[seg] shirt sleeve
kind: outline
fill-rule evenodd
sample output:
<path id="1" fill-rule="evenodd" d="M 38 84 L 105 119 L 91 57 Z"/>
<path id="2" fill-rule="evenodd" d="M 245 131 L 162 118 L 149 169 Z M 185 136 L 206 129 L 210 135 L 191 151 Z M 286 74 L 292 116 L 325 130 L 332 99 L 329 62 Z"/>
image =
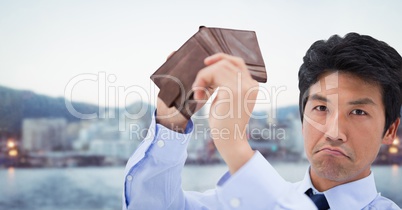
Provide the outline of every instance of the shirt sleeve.
<path id="1" fill-rule="evenodd" d="M 181 189 L 181 172 L 187 156 L 187 146 L 191 133 L 193 125 L 190 120 L 184 134 L 178 133 L 170 130 L 160 124 L 156 124 L 154 116 L 146 137 L 141 143 L 135 152 L 130 158 L 127 163 L 125 171 L 125 179 L 123 201 L 123 209 L 183 209 L 185 203 L 183 191 Z"/>
<path id="2" fill-rule="evenodd" d="M 316 209 L 316 207 L 310 199 L 302 193 L 298 192 L 294 184 L 285 181 L 262 155 L 257 150 L 253 157 L 234 174 L 232 175 L 228 172 L 219 180 L 217 192 L 221 204 L 225 206 L 225 209 L 301 209 Z"/>
<path id="3" fill-rule="evenodd" d="M 126 164 L 123 200 L 123 210 L 130 209 L 245 209 L 315 209 L 314 204 L 303 194 L 298 193 L 291 183 L 286 182 L 257 150 L 253 157 L 241 168 L 231 176 L 228 172 L 220 179 L 216 188 L 202 193 L 198 192 L 186 192 L 181 189 L 181 174 L 187 155 L 187 147 L 193 127 L 192 121 L 189 121 L 184 134 L 172 131 L 165 127 L 155 123 L 155 117 L 153 119 L 146 137 Z"/>

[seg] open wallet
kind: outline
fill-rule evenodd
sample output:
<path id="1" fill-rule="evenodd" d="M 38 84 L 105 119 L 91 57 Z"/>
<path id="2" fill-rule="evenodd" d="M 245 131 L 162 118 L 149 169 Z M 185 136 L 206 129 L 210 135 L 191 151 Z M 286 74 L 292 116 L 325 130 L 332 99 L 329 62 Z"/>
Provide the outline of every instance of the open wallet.
<path id="1" fill-rule="evenodd" d="M 193 115 L 196 107 L 196 103 L 193 98 L 192 85 L 199 71 L 205 67 L 204 59 L 209 56 L 221 52 L 242 58 L 245 62 L 250 73 L 253 79 L 263 83 L 267 82 L 267 76 L 264 62 L 257 40 L 256 33 L 252 31 L 230 29 L 218 28 L 212 28 L 201 26 L 198 31 L 189 39 L 172 55 L 167 59 L 165 63 L 161 66 L 151 75 L 151 79 L 160 89 L 158 96 L 168 107 L 175 106 L 180 112 L 184 116 L 188 119 Z"/>

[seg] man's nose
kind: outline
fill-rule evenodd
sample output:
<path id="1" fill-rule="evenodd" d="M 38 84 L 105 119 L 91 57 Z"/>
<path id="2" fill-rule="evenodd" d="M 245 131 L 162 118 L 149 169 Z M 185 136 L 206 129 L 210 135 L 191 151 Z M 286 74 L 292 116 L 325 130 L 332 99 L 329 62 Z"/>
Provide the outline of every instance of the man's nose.
<path id="1" fill-rule="evenodd" d="M 326 138 L 335 141 L 346 141 L 345 128 L 345 119 L 338 111 L 328 115 L 327 116 L 326 123 L 326 127 L 325 134 Z"/>

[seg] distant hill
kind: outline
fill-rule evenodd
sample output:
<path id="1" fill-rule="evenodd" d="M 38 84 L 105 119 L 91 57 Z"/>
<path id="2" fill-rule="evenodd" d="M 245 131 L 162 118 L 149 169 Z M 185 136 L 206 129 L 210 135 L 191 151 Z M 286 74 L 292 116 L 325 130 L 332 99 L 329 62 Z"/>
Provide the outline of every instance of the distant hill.
<path id="1" fill-rule="evenodd" d="M 79 119 L 70 114 L 66 107 L 64 98 L 60 97 L 59 98 L 49 97 L 44 95 L 36 94 L 32 91 L 16 90 L 0 86 L 0 134 L 19 135 L 20 133 L 22 121 L 25 118 L 40 118 L 44 117 L 49 118 L 64 118 L 68 121 L 78 121 Z M 90 104 L 73 102 L 72 105 L 78 112 L 86 114 L 98 112 L 98 106 Z"/>
<path id="2" fill-rule="evenodd" d="M 70 113 L 66 107 L 65 100 L 62 96 L 57 98 L 38 94 L 31 91 L 17 90 L 1 86 L 0 87 L 0 138 L 2 135 L 9 136 L 19 136 L 21 133 L 21 126 L 24 118 L 65 118 L 68 122 L 72 122 L 81 120 Z M 119 109 L 114 110 L 116 114 L 123 113 L 133 114 L 140 113 L 145 106 L 146 111 L 142 120 L 149 124 L 155 107 L 143 102 L 136 102 L 127 106 L 124 111 L 120 112 Z M 84 114 L 99 113 L 99 107 L 93 104 L 72 102 L 72 105 L 77 112 Z M 107 108 L 100 107 L 100 109 L 108 112 Z"/>

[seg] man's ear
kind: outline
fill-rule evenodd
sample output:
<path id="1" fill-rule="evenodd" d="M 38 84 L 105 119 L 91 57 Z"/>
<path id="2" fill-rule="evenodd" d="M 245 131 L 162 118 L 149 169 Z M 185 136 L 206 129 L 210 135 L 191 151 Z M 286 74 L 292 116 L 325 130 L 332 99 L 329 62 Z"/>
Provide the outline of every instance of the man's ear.
<path id="1" fill-rule="evenodd" d="M 382 140 L 382 143 L 385 144 L 389 145 L 392 144 L 392 143 L 396 137 L 396 136 L 400 122 L 400 118 L 397 118 L 390 126 L 386 132 Z"/>

